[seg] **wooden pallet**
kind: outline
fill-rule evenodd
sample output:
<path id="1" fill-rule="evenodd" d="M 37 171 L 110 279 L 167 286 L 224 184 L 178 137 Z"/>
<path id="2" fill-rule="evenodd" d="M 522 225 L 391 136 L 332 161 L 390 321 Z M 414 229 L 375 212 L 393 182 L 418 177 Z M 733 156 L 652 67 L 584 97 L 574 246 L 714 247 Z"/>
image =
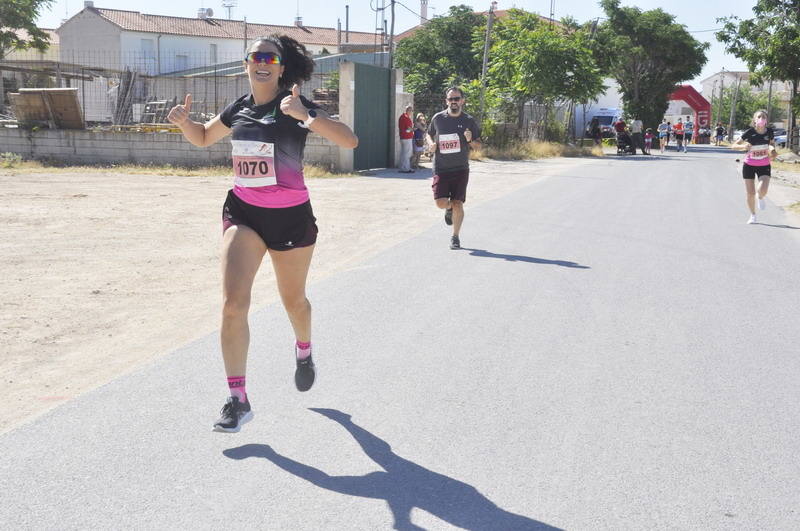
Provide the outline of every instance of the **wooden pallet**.
<path id="1" fill-rule="evenodd" d="M 45 124 L 54 129 L 84 129 L 85 127 L 77 94 L 78 88 L 21 88 L 18 93 L 8 93 L 17 120 L 23 124 Z"/>

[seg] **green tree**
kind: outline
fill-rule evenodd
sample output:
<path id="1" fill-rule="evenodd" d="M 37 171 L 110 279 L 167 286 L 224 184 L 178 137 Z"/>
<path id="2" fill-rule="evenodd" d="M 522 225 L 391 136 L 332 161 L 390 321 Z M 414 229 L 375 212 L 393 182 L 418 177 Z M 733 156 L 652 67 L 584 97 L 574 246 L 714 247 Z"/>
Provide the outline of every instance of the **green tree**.
<path id="1" fill-rule="evenodd" d="M 573 100 L 580 103 L 587 102 L 595 98 L 606 88 L 602 83 L 602 75 L 593 57 L 587 32 L 565 25 L 554 25 L 544 22 L 538 15 L 512 8 L 506 18 L 499 20 L 492 38 L 493 43 L 490 51 L 489 86 L 494 93 L 503 95 L 505 100 L 513 103 L 517 110 L 518 125 L 521 125 L 522 111 L 527 101 L 550 105 L 559 100 Z"/>
<path id="2" fill-rule="evenodd" d="M 404 70 L 404 83 L 408 91 L 417 94 L 434 94 L 441 95 L 450 84 L 462 84 L 479 77 L 481 69 L 480 55 L 473 49 L 473 30 L 485 31 L 486 17 L 480 14 L 473 13 L 472 8 L 464 5 L 451 7 L 447 16 L 434 18 L 420 28 L 411 36 L 404 39 L 398 44 L 395 55 L 395 65 Z"/>
<path id="3" fill-rule="evenodd" d="M 768 93 L 752 91 L 750 83 L 743 83 L 739 89 L 738 97 L 736 99 L 736 107 L 734 113 L 734 129 L 745 129 L 751 126 L 752 115 L 756 111 L 762 109 L 766 110 L 768 106 Z M 727 126 L 730 115 L 731 106 L 735 93 L 735 87 L 729 87 L 724 89 L 722 97 L 722 110 L 719 121 Z M 786 115 L 785 109 L 779 108 L 773 105 L 771 113 L 771 120 L 775 121 L 782 120 Z M 712 98 L 711 102 L 713 111 L 717 113 L 720 105 L 719 96 L 716 93 Z"/>
<path id="4" fill-rule="evenodd" d="M 44 51 L 49 47 L 49 39 L 47 33 L 38 28 L 34 23 L 42 8 L 52 3 L 52 0 L 1 0 L 0 5 L 0 59 L 4 58 L 7 53 L 12 50 L 22 50 L 33 48 Z M 30 37 L 26 39 L 19 37 L 16 31 L 21 29 L 25 30 Z"/>
<path id="5" fill-rule="evenodd" d="M 790 82 L 792 89 L 792 111 L 789 117 L 790 129 L 794 128 L 796 111 L 800 108 L 798 97 L 798 83 L 800 83 L 800 0 L 758 0 L 753 10 L 755 18 L 742 20 L 737 17 L 726 17 L 717 20 L 724 23 L 723 29 L 715 34 L 718 40 L 726 45 L 726 51 L 745 61 L 753 74 L 755 83 L 770 79 Z"/>
<path id="6" fill-rule="evenodd" d="M 607 20 L 598 26 L 595 35 L 595 56 L 602 69 L 615 79 L 619 85 L 626 114 L 641 119 L 646 127 L 656 128 L 668 106 L 669 96 L 679 83 L 697 77 L 706 61 L 705 51 L 710 45 L 695 40 L 682 25 L 675 23 L 675 17 L 659 9 L 643 11 L 635 7 L 620 7 L 620 0 L 601 0 L 600 4 L 606 13 Z"/>

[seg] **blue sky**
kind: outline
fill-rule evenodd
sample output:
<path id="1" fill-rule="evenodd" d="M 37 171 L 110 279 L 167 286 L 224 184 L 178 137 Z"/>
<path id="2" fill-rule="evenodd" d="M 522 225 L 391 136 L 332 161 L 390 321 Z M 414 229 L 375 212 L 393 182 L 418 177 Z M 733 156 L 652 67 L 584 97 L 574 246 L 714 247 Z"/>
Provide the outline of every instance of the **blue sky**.
<path id="1" fill-rule="evenodd" d="M 239 20 L 246 16 L 249 22 L 292 25 L 298 10 L 306 25 L 336 27 L 337 19 L 341 19 L 343 28 L 345 23 L 345 6 L 350 5 L 350 26 L 352 30 L 372 32 L 381 22 L 372 8 L 384 3 L 389 6 L 389 0 L 235 0 L 237 6 L 232 9 L 231 18 Z M 720 27 L 716 21 L 718 17 L 733 15 L 751 19 L 755 0 L 622 0 L 622 5 L 638 7 L 643 10 L 661 8 L 672 14 L 699 40 L 711 43 L 706 67 L 692 83 L 699 88 L 699 81 L 724 68 L 731 70 L 746 70 L 745 65 L 735 57 L 725 54 L 724 49 L 715 39 L 712 31 L 704 31 Z M 95 7 L 138 11 L 142 13 L 194 17 L 199 7 L 212 8 L 216 17 L 226 17 L 227 10 L 222 6 L 223 0 L 174 0 L 167 2 L 160 0 L 138 0 L 134 2 L 115 0 L 95 0 Z M 555 19 L 570 15 L 581 22 L 603 16 L 602 12 L 596 0 L 499 0 L 497 9 L 521 8 L 548 16 L 553 3 Z M 83 8 L 83 0 L 55 0 L 49 9 L 42 13 L 37 22 L 41 27 L 57 27 L 63 19 L 72 16 Z M 420 0 L 397 0 L 403 3 L 396 5 L 395 22 L 396 34 L 417 24 Z M 488 10 L 490 0 L 428 0 L 428 18 L 446 13 L 451 5 L 466 4 L 477 10 Z"/>

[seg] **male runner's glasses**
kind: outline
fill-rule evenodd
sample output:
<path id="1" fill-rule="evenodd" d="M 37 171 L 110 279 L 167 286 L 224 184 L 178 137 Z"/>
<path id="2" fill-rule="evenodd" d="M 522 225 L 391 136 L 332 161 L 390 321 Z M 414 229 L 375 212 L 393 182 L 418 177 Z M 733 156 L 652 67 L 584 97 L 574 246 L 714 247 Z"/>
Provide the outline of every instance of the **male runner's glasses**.
<path id="1" fill-rule="evenodd" d="M 450 97 L 452 98 L 447 98 L 447 101 L 450 102 L 459 102 L 461 99 L 461 97 Z"/>
<path id="2" fill-rule="evenodd" d="M 252 63 L 277 64 L 281 64 L 281 57 L 277 53 L 271 52 L 251 52 L 246 55 L 245 61 Z"/>

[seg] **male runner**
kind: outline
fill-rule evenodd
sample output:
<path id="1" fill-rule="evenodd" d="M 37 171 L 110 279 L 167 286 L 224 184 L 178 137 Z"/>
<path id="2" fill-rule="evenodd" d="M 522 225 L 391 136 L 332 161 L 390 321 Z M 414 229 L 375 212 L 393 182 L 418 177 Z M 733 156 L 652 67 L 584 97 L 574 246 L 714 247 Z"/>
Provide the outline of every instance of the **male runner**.
<path id="1" fill-rule="evenodd" d="M 677 151 L 679 152 L 682 150 L 684 138 L 684 125 L 681 118 L 679 117 L 673 127 L 673 129 L 677 146 Z"/>
<path id="2" fill-rule="evenodd" d="M 458 87 L 452 87 L 446 90 L 446 109 L 433 116 L 428 129 L 428 134 L 435 149 L 433 182 L 432 187 L 436 206 L 441 209 L 445 209 L 445 224 L 453 226 L 450 249 L 461 249 L 459 235 L 464 216 L 463 205 L 466 199 L 466 191 L 469 175 L 469 152 L 471 147 L 477 147 L 477 140 L 481 137 L 480 128 L 474 119 L 462 110 L 465 103 L 463 91 Z"/>
<path id="3" fill-rule="evenodd" d="M 687 146 L 691 143 L 694 131 L 694 124 L 691 120 L 690 116 L 687 115 L 686 120 L 684 124 L 684 152 L 687 153 Z"/>

